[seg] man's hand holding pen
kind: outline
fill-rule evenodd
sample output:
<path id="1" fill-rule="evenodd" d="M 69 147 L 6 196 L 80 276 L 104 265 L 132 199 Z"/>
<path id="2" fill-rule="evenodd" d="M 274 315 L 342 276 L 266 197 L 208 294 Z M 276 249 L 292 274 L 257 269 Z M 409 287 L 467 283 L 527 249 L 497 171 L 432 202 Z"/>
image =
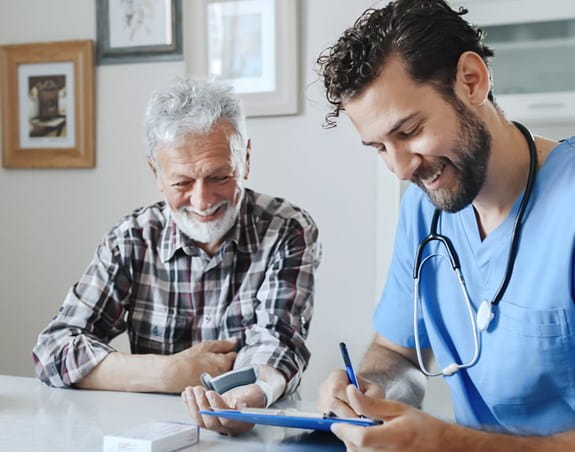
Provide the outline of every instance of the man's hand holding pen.
<path id="1" fill-rule="evenodd" d="M 352 408 L 350 400 L 348 396 L 347 389 L 350 384 L 346 371 L 342 369 L 339 369 L 331 372 L 328 378 L 321 384 L 320 391 L 320 398 L 318 402 L 318 409 L 325 413 L 333 412 L 340 417 L 359 417 L 359 414 Z M 377 398 L 384 398 L 384 395 L 379 385 L 357 375 L 358 383 L 362 390 L 361 392 L 367 396 Z M 357 388 L 350 388 L 350 390 L 358 391 Z"/>
<path id="2" fill-rule="evenodd" d="M 355 372 L 345 343 L 341 342 L 339 345 L 345 368 L 345 370 L 336 370 L 330 373 L 329 377 L 321 384 L 320 391 L 320 398 L 318 402 L 318 408 L 325 413 L 333 413 L 340 417 L 360 417 L 360 414 L 352 408 L 348 394 L 348 386 L 353 385 L 355 391 L 358 391 L 370 397 L 385 398 L 379 385 L 357 375 Z M 350 392 L 353 389 L 349 388 Z"/>

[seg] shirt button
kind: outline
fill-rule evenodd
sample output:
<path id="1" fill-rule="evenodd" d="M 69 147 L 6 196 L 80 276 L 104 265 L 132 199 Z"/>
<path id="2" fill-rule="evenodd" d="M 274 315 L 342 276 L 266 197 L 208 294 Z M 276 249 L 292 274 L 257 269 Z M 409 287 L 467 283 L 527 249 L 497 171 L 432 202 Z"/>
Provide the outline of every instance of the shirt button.
<path id="1" fill-rule="evenodd" d="M 208 323 L 212 322 L 211 321 L 211 317 L 212 316 L 209 315 L 205 316 L 205 321 Z"/>

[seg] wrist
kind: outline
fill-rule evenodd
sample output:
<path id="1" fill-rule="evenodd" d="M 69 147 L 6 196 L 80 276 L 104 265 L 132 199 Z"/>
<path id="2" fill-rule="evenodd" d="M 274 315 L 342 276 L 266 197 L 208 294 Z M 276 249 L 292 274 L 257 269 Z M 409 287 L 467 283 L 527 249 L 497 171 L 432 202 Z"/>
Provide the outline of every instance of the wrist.
<path id="1" fill-rule="evenodd" d="M 275 397 L 274 390 L 270 384 L 263 380 L 257 380 L 254 384 L 258 386 L 262 391 L 264 395 L 264 404 L 266 408 L 275 402 L 279 397 Z"/>
<path id="2" fill-rule="evenodd" d="M 175 355 L 149 355 L 150 359 L 150 372 L 156 376 L 156 384 L 160 392 L 169 393 L 181 392 L 183 388 L 176 387 L 176 383 L 179 375 L 183 372 L 179 365 L 179 358 Z"/>
<path id="3" fill-rule="evenodd" d="M 257 371 L 257 379 L 255 384 L 258 385 L 266 397 L 266 407 L 269 406 L 279 399 L 284 393 L 287 386 L 286 379 L 281 372 L 267 365 L 259 365 Z"/>

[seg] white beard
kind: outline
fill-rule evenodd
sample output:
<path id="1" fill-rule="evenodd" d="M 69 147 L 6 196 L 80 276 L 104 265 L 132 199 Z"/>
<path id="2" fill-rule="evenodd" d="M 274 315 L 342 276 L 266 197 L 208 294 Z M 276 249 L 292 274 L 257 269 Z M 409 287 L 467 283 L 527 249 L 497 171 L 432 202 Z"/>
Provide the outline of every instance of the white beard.
<path id="1" fill-rule="evenodd" d="M 179 229 L 186 235 L 193 240 L 200 243 L 213 243 L 219 241 L 233 226 L 239 214 L 243 196 L 243 190 L 235 206 L 231 206 L 229 201 L 222 201 L 210 206 L 206 211 L 201 211 L 187 206 L 171 212 L 174 220 Z M 214 220 L 207 222 L 202 222 L 193 217 L 190 213 L 206 216 L 213 214 L 220 206 L 225 210 L 223 214 Z"/>

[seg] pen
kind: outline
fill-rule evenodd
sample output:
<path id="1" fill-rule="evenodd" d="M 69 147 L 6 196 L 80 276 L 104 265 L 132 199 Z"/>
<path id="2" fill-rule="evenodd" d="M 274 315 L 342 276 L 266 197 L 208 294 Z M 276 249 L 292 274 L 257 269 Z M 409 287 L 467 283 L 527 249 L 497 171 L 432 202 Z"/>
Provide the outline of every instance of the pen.
<path id="1" fill-rule="evenodd" d="M 361 391 L 361 389 L 352 365 L 346 345 L 344 342 L 340 342 L 339 346 L 343 359 L 345 365 L 345 369 L 350 383 L 354 385 L 357 389 Z"/>

